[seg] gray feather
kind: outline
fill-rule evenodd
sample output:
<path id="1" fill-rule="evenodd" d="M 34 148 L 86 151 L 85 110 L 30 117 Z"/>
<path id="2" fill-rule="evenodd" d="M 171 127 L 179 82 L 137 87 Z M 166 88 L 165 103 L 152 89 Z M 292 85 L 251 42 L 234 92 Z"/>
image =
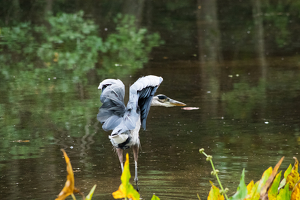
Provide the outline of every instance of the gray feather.
<path id="1" fill-rule="evenodd" d="M 99 110 L 97 118 L 103 125 L 102 127 L 105 131 L 110 130 L 114 130 L 113 133 L 116 134 L 115 132 L 124 132 L 134 130 L 139 119 L 140 118 L 142 126 L 145 130 L 146 126 L 146 121 L 150 108 L 152 99 L 156 91 L 163 79 L 159 77 L 151 75 L 138 79 L 130 88 L 130 96 L 129 101 L 126 108 L 124 102 L 125 87 L 122 81 L 113 79 L 107 79 L 101 82 L 98 88 L 102 90 L 102 93 L 99 100 L 103 103 Z"/>
<path id="2" fill-rule="evenodd" d="M 113 115 L 109 117 L 105 122 L 102 127 L 104 131 L 113 130 L 115 128 L 122 122 L 123 118 L 116 115 Z"/>
<path id="3" fill-rule="evenodd" d="M 103 123 L 103 129 L 106 130 L 112 130 L 120 123 L 123 116 L 126 110 L 125 103 L 124 105 L 124 100 L 125 88 L 123 83 L 119 80 L 110 79 L 106 79 L 100 83 L 99 89 L 102 89 L 102 93 L 100 96 L 100 101 L 103 103 L 99 110 L 99 112 L 97 115 L 97 120 Z"/>
<path id="4" fill-rule="evenodd" d="M 140 117 L 142 125 L 143 128 L 146 129 L 146 122 L 147 118 L 150 108 L 152 99 L 157 89 L 163 80 L 163 79 L 164 78 L 151 75 L 145 77 L 143 77 L 137 80 L 130 88 L 130 100 L 127 106 L 127 110 L 130 102 L 132 103 L 129 105 L 134 105 L 136 104 L 140 110 Z"/>

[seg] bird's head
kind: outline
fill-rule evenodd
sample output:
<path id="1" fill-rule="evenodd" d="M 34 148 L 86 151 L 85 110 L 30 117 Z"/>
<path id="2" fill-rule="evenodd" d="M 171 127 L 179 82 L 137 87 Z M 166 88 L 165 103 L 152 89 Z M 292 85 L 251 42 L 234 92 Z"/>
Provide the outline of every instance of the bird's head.
<path id="1" fill-rule="evenodd" d="M 181 106 L 185 106 L 186 104 L 170 98 L 165 95 L 161 94 L 158 95 L 153 97 L 151 104 L 153 106 L 162 106 L 166 107 Z"/>

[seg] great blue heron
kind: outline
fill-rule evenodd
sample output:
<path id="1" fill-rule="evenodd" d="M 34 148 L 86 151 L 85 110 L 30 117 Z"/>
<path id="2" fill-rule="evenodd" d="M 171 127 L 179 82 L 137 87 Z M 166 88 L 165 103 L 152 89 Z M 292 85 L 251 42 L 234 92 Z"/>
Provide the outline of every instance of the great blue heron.
<path id="1" fill-rule="evenodd" d="M 100 101 L 103 103 L 96 118 L 103 124 L 102 127 L 105 131 L 113 130 L 109 138 L 118 155 L 122 170 L 123 172 L 123 150 L 132 147 L 135 164 L 135 180 L 138 189 L 138 182 L 137 169 L 138 153 L 140 144 L 139 135 L 139 131 L 141 126 L 146 130 L 146 120 L 151 106 L 163 106 L 167 107 L 178 106 L 184 106 L 184 103 L 174 100 L 162 94 L 155 96 L 154 95 L 164 78 L 150 75 L 138 79 L 130 88 L 130 96 L 126 107 L 124 103 L 125 87 L 122 81 L 118 79 L 107 79 L 101 82 L 98 89 L 102 90 Z"/>

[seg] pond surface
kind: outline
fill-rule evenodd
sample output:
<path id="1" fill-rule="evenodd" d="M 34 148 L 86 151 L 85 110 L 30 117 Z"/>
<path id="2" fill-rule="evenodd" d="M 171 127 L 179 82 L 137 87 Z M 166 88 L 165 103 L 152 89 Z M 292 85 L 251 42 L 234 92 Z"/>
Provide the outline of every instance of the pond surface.
<path id="1" fill-rule="evenodd" d="M 109 132 L 104 132 L 96 118 L 100 105 L 98 85 L 104 78 L 120 78 L 127 88 L 140 77 L 151 74 L 164 77 L 163 81 L 157 92 L 185 103 L 191 107 L 199 107 L 199 110 L 183 110 L 178 107 L 168 108 L 152 107 L 148 117 L 146 130 L 140 132 L 141 148 L 138 164 L 141 199 L 151 199 L 154 192 L 161 199 L 197 199 L 197 193 L 203 199 L 207 198 L 211 181 L 218 185 L 216 179 L 210 175 L 212 168 L 203 155 L 199 154 L 199 149 L 204 148 L 206 153 L 212 156 L 223 185 L 229 189 L 230 196 L 235 192 L 244 168 L 246 172 L 246 185 L 252 180 L 257 181 L 269 166 L 274 166 L 282 156 L 286 157 L 281 167 L 284 171 L 293 161 L 293 156 L 298 157 L 300 141 L 300 58 L 298 54 L 300 43 L 298 36 L 300 24 L 296 10 L 298 5 L 279 6 L 276 1 L 272 3 L 256 1 L 242 2 L 208 0 L 198 1 L 144 1 L 138 0 L 114 2 L 108 1 L 46 1 L 32 1 L 27 4 L 17 0 L 13 3 L 1 2 L 1 27 L 21 27 L 0 38 L 1 45 L 0 102 L 0 193 L 1 199 L 55 199 L 63 187 L 66 179 L 66 167 L 61 148 L 65 149 L 71 161 L 75 177 L 75 186 L 87 194 L 95 183 L 97 187 L 93 199 L 113 199 L 111 193 L 119 188 L 121 171 L 118 159 L 108 139 Z M 41 20 L 45 11 L 52 11 L 54 16 L 58 13 L 75 13 L 83 9 L 85 20 L 92 20 L 98 29 L 89 28 L 106 42 L 117 26 L 112 20 L 118 13 L 131 14 L 138 19 L 133 26 L 134 30 L 144 27 L 148 29 L 147 34 L 158 33 L 165 43 L 161 43 L 153 36 L 151 40 L 155 45 L 149 47 L 151 51 L 139 49 L 142 43 L 127 42 L 127 38 L 116 36 L 118 43 L 105 43 L 107 49 L 102 48 L 100 40 L 92 43 L 99 55 L 93 57 L 94 49 L 90 47 L 81 51 L 78 40 L 75 46 L 66 45 L 77 51 L 66 50 L 54 36 L 60 32 L 51 31 L 43 40 L 38 36 L 45 34 L 32 29 L 22 35 L 26 27 L 17 24 L 31 21 L 31 26 L 39 27 L 43 24 L 52 31 L 51 25 Z M 134 172 L 133 153 L 129 150 L 131 172 Z M 7 42 L 8 34 L 16 37 Z M 117 46 L 119 51 L 112 51 L 113 45 Z M 62 28 L 69 24 L 62 20 Z M 124 51 L 132 54 L 121 55 Z M 137 34 L 134 38 L 142 37 Z"/>

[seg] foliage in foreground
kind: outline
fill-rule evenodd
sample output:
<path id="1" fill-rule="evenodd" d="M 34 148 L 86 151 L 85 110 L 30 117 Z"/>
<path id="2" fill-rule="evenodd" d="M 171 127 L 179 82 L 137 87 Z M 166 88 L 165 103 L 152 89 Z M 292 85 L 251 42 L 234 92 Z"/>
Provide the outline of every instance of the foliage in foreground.
<path id="1" fill-rule="evenodd" d="M 205 154 L 204 149 L 200 149 L 200 153 L 204 154 L 207 158 L 206 160 L 211 162 L 213 170 L 211 174 L 216 176 L 220 189 L 211 182 L 210 182 L 212 186 L 207 199 L 210 200 L 260 200 L 258 199 L 267 200 L 296 200 L 300 199 L 300 177 L 298 171 L 299 161 L 294 157 L 295 161 L 294 166 L 290 165 L 284 173 L 283 178 L 281 181 L 282 171 L 277 172 L 284 158 L 283 156 L 274 168 L 269 167 L 262 175 L 261 179 L 254 184 L 253 179 L 247 186 L 245 183 L 245 170 L 243 170 L 239 185 L 235 194 L 229 198 L 227 194 L 229 190 L 226 188 L 224 189 L 218 176 L 219 171 L 215 169 L 214 165 L 212 161 L 212 156 Z M 129 166 L 129 155 L 126 153 L 126 160 L 121 178 L 121 184 L 118 189 L 118 190 L 112 193 L 114 199 L 126 199 L 138 200 L 140 199 L 140 195 L 129 182 L 131 176 Z M 78 193 L 86 200 L 91 200 L 96 187 L 96 185 L 92 188 L 88 196 L 86 197 L 79 191 L 81 190 L 75 188 L 75 184 L 74 175 L 70 161 L 70 160 L 65 151 L 62 149 L 66 161 L 68 174 L 67 176 L 67 180 L 64 187 L 55 200 L 62 200 L 71 195 L 73 200 L 77 200 L 73 194 Z M 151 200 L 160 200 L 157 196 L 153 195 Z M 199 194 L 198 197 L 200 199 Z"/>
<path id="2" fill-rule="evenodd" d="M 131 176 L 129 168 L 129 156 L 127 152 L 126 157 L 126 159 L 123 172 L 122 171 L 121 182 L 122 182 L 117 191 L 113 193 L 112 194 L 115 199 L 119 199 L 124 198 L 127 200 L 127 199 L 138 200 L 140 199 L 140 195 L 129 182 Z M 155 195 L 153 195 L 151 199 L 152 200 L 161 200 Z"/>
<path id="3" fill-rule="evenodd" d="M 300 179 L 298 171 L 299 161 L 294 157 L 295 161 L 294 166 L 292 166 L 291 163 L 285 172 L 282 180 L 281 181 L 282 172 L 277 173 L 280 166 L 284 158 L 283 156 L 273 169 L 271 167 L 266 170 L 263 174 L 260 180 L 254 184 L 253 180 L 246 186 L 244 178 L 245 178 L 245 170 L 243 170 L 239 185 L 235 194 L 229 198 L 227 195 L 228 189 L 223 189 L 223 187 L 218 176 L 219 171 L 215 169 L 212 160 L 212 156 L 208 155 L 204 152 L 204 149 L 200 149 L 200 153 L 204 154 L 208 158 L 205 160 L 210 161 L 213 169 L 212 175 L 215 175 L 218 181 L 219 185 L 221 189 L 213 185 L 212 181 L 211 183 L 212 187 L 209 193 L 208 200 L 224 200 L 224 196 L 228 200 L 242 200 L 240 199 L 249 200 L 260 200 L 258 199 L 267 200 L 285 200 L 289 199 L 293 200 L 300 199 Z"/>
<path id="4" fill-rule="evenodd" d="M 115 199 L 119 199 L 123 198 L 127 199 L 128 198 L 134 200 L 138 200 L 140 199 L 140 195 L 129 182 L 129 180 L 131 176 L 129 168 L 129 156 L 127 152 L 126 157 L 126 159 L 123 172 L 121 177 L 121 181 L 122 183 L 117 191 L 113 193 L 112 194 Z"/>
<path id="5" fill-rule="evenodd" d="M 76 200 L 76 198 L 74 195 L 74 193 L 79 193 L 81 196 L 82 194 L 83 199 L 87 200 L 91 200 L 95 189 L 96 187 L 96 185 L 94 185 L 87 197 L 84 197 L 83 193 L 81 193 L 79 189 L 75 188 L 75 184 L 74 175 L 71 164 L 70 160 L 66 153 L 63 149 L 61 149 L 64 154 L 65 159 L 67 166 L 67 170 L 68 174 L 67 176 L 67 180 L 64 187 L 56 199 L 57 200 L 63 200 L 69 196 L 71 195 L 74 200 Z"/>
<path id="6" fill-rule="evenodd" d="M 67 174 L 67 180 L 64 187 L 55 200 L 63 200 L 67 198 L 67 197 L 71 195 L 73 199 L 74 200 L 76 200 L 75 193 L 79 193 L 82 197 L 83 199 L 87 200 L 91 200 L 95 190 L 96 186 L 95 184 L 86 198 L 82 193 L 81 193 L 79 189 L 75 188 L 75 184 L 74 175 L 71 164 L 70 160 L 66 153 L 62 148 L 61 150 L 64 154 L 65 160 L 66 160 L 68 176 Z M 113 197 L 116 199 L 124 198 L 127 200 L 127 199 L 138 200 L 140 199 L 140 195 L 133 187 L 129 182 L 131 176 L 129 168 L 129 156 L 130 155 L 126 154 L 126 160 L 121 178 L 121 182 L 122 182 L 117 191 L 112 193 Z M 155 195 L 154 194 L 151 200 L 161 200 Z"/>

